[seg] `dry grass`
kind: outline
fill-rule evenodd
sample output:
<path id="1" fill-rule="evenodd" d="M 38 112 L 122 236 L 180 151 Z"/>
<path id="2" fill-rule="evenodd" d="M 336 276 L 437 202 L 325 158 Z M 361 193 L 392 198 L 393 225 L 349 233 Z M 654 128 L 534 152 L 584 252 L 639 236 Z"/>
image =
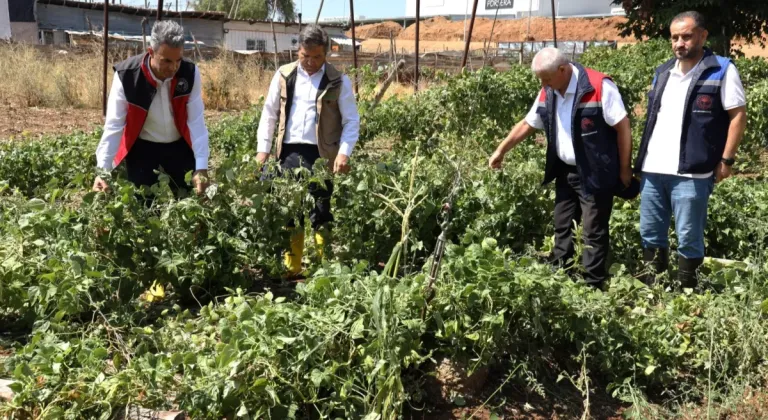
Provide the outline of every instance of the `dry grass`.
<path id="1" fill-rule="evenodd" d="M 102 56 L 98 49 L 77 52 L 73 51 L 60 52 L 21 45 L 7 45 L 0 45 L 2 61 L 0 68 L 0 104 L 21 107 L 72 108 L 100 108 L 102 97 Z M 248 58 L 238 59 L 225 52 L 214 59 L 199 63 L 203 80 L 204 100 L 207 109 L 224 110 L 234 110 L 247 108 L 251 104 L 258 102 L 260 95 L 266 95 L 273 72 L 264 69 L 259 61 Z M 124 57 L 126 53 L 115 52 L 110 60 L 110 66 Z M 108 76 L 108 87 L 112 82 L 112 71 Z"/>

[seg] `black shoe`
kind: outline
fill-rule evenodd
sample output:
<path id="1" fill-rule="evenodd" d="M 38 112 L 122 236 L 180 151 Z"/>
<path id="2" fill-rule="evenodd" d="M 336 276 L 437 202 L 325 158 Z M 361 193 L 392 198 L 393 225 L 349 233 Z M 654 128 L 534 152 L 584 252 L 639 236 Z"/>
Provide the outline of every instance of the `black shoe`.
<path id="1" fill-rule="evenodd" d="M 704 258 L 697 258 L 689 259 L 679 256 L 679 261 L 678 280 L 683 288 L 695 288 L 698 284 L 698 269 L 703 262 Z"/>
<path id="2" fill-rule="evenodd" d="M 643 251 L 643 261 L 647 274 L 644 274 L 641 279 L 646 285 L 651 286 L 656 283 L 656 276 L 667 271 L 669 266 L 669 248 L 645 248 Z M 652 266 L 654 272 L 648 272 Z"/>

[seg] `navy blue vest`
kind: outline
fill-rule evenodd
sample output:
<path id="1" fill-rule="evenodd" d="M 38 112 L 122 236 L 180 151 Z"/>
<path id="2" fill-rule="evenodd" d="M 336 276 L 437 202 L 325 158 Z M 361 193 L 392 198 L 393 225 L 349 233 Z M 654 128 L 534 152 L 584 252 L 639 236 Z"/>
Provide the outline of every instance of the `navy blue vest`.
<path id="1" fill-rule="evenodd" d="M 684 118 L 680 123 L 683 127 L 678 170 L 678 174 L 705 174 L 713 171 L 721 159 L 726 144 L 730 123 L 730 118 L 721 101 L 721 90 L 723 81 L 731 60 L 713 54 L 709 49 L 705 49 L 704 57 L 692 76 L 692 80 L 687 94 Z M 652 88 L 648 96 L 648 110 L 646 124 L 634 170 L 640 172 L 647 154 L 647 149 L 656 124 L 665 88 L 670 76 L 670 71 L 675 67 L 677 60 L 671 59 L 657 69 Z"/>
<path id="2" fill-rule="evenodd" d="M 601 193 L 613 193 L 619 181 L 619 156 L 616 130 L 604 121 L 602 105 L 602 82 L 610 77 L 591 69 L 587 69 L 576 63 L 572 63 L 579 71 L 575 102 L 573 108 L 571 125 L 572 129 L 572 139 L 575 153 L 577 170 L 586 196 Z M 559 175 L 564 164 L 557 154 L 556 146 L 557 142 L 556 107 L 555 92 L 550 88 L 541 90 L 537 112 L 544 122 L 546 138 L 548 143 L 544 184 L 551 182 Z"/>

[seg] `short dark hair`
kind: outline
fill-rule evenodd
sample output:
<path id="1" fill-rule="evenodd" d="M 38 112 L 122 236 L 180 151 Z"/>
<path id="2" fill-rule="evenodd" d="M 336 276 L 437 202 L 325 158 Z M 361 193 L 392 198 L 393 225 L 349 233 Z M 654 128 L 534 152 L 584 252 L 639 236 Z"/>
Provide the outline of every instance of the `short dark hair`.
<path id="1" fill-rule="evenodd" d="M 327 52 L 329 48 L 329 38 L 327 34 L 320 26 L 314 25 L 307 25 L 302 31 L 299 37 L 299 45 L 306 48 L 311 47 L 323 46 L 325 51 Z"/>
<path id="2" fill-rule="evenodd" d="M 702 13 L 695 11 L 686 11 L 675 16 L 671 23 L 674 23 L 686 19 L 692 19 L 697 27 L 702 29 L 706 29 L 706 19 Z"/>

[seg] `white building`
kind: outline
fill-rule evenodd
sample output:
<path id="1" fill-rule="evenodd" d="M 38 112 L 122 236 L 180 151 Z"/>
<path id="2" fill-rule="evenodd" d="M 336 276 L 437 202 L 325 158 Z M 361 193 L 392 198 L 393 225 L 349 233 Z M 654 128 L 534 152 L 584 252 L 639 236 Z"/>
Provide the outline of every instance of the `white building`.
<path id="1" fill-rule="evenodd" d="M 498 7 L 498 16 L 505 18 L 516 18 L 527 17 L 529 13 L 533 16 L 552 16 L 552 0 L 479 0 L 477 12 L 477 16 L 493 18 L 496 14 Z M 611 4 L 613 0 L 555 0 L 555 12 L 558 17 L 593 16 L 606 16 L 619 13 L 624 14 L 622 9 Z M 471 15 L 474 0 L 421 0 L 421 17 L 440 16 L 446 16 L 456 19 Z M 406 17 L 411 18 L 415 17 L 416 0 L 406 0 Z"/>
<path id="2" fill-rule="evenodd" d="M 226 21 L 224 25 L 224 42 L 226 49 L 237 51 L 251 51 L 274 52 L 274 39 L 270 23 L 265 21 Z M 278 51 L 298 51 L 299 25 L 295 23 L 276 22 L 274 26 Z M 332 41 L 332 47 L 338 45 L 340 49 L 345 49 L 344 45 L 348 42 L 350 49 L 352 44 L 344 34 L 343 26 L 322 25 Z"/>

